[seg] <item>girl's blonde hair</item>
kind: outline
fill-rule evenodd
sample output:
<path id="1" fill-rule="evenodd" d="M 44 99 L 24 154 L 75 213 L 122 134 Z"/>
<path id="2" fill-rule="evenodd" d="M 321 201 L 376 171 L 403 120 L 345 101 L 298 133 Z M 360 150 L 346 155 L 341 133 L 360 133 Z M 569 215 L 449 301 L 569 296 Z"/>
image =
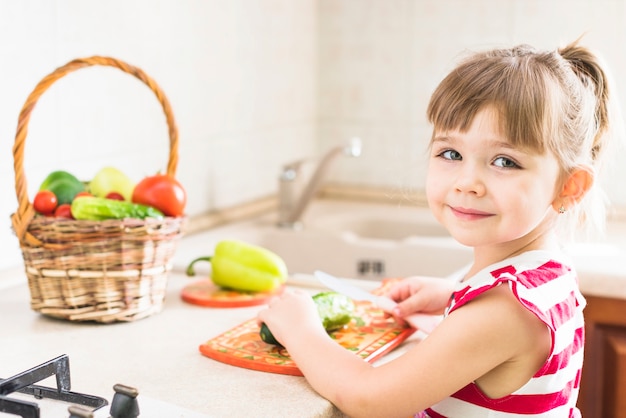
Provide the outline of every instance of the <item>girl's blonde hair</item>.
<path id="1" fill-rule="evenodd" d="M 562 182 L 575 169 L 586 168 L 596 175 L 607 146 L 611 110 L 607 77 L 597 56 L 576 42 L 554 51 L 539 51 L 528 45 L 521 45 L 508 49 L 497 49 L 473 54 L 460 63 L 438 86 L 431 97 L 427 110 L 427 116 L 434 128 L 434 133 L 455 130 L 466 131 L 477 113 L 487 106 L 492 106 L 498 112 L 501 131 L 514 146 L 542 154 L 550 151 L 558 160 L 562 170 Z M 570 211 L 577 226 L 597 220 L 596 224 L 601 224 L 604 217 L 604 201 L 602 197 L 589 195 L 578 205 Z"/>

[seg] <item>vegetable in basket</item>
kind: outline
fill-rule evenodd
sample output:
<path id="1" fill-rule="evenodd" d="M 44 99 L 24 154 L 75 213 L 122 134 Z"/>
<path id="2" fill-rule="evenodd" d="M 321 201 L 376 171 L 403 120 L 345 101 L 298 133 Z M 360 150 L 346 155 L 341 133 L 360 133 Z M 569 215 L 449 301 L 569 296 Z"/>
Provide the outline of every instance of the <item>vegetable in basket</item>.
<path id="1" fill-rule="evenodd" d="M 56 196 L 52 191 L 48 190 L 41 190 L 37 192 L 33 201 L 33 206 L 36 212 L 47 216 L 53 215 L 58 205 L 58 200 Z"/>
<path id="2" fill-rule="evenodd" d="M 85 190 L 85 184 L 69 172 L 61 170 L 54 171 L 49 174 L 40 185 L 39 191 L 47 190 L 53 192 L 57 198 L 58 205 L 71 203 L 77 194 Z"/>
<path id="3" fill-rule="evenodd" d="M 189 277 L 195 275 L 194 266 L 197 261 L 207 261 L 211 263 L 211 279 L 218 286 L 241 291 L 260 292 L 268 292 L 278 289 L 287 279 L 287 266 L 281 257 L 267 249 L 258 246 L 235 240 L 222 240 L 216 246 L 213 256 L 200 257 L 192 261 L 187 268 L 186 272 Z"/>
<path id="4" fill-rule="evenodd" d="M 104 167 L 98 171 L 89 183 L 89 189 L 92 194 L 97 197 L 106 197 L 113 193 L 118 193 L 127 201 L 131 201 L 135 183 L 124 173 L 118 169 L 113 167 Z"/>
<path id="5" fill-rule="evenodd" d="M 136 185 L 132 194 L 132 202 L 141 204 L 151 206 L 160 210 L 167 216 L 177 217 L 183 215 L 186 203 L 186 192 L 182 185 L 172 176 L 165 174 L 156 174 L 156 175 L 145 177 Z"/>
<path id="6" fill-rule="evenodd" d="M 326 331 L 329 332 L 339 329 L 351 321 L 355 309 L 355 305 L 352 299 L 342 294 L 331 291 L 325 291 L 317 294 L 313 296 L 313 300 L 317 306 L 318 314 Z M 260 330 L 261 339 L 268 344 L 281 345 L 275 338 L 265 323 L 262 323 Z"/>
<path id="7" fill-rule="evenodd" d="M 49 316 L 70 320 L 108 323 L 120 321 L 126 322 L 144 318 L 162 309 L 164 296 L 161 286 L 152 286 L 155 280 L 161 283 L 165 279 L 172 254 L 172 243 L 183 235 L 184 219 L 164 217 L 158 212 L 163 219 L 142 227 L 142 222 L 136 222 L 139 227 L 127 227 L 130 222 L 107 222 L 113 228 L 103 227 L 96 221 L 58 222 L 39 215 L 33 216 L 30 206 L 24 168 L 24 151 L 28 125 L 37 101 L 55 81 L 77 70 L 96 65 L 116 68 L 144 83 L 156 96 L 163 110 L 168 127 L 169 140 L 169 156 L 166 169 L 168 174 L 175 175 L 178 159 L 178 132 L 171 106 L 165 94 L 153 79 L 135 66 L 108 56 L 91 56 L 72 60 L 44 77 L 29 95 L 20 112 L 14 147 L 16 190 L 19 210 L 11 214 L 12 225 L 20 243 L 29 282 L 36 291 L 31 292 L 31 305 L 34 310 Z M 124 277 L 116 282 L 122 286 L 127 279 L 134 287 L 123 292 L 112 291 L 109 280 L 94 280 L 92 275 L 72 276 L 76 269 L 81 269 L 91 260 L 94 273 L 99 269 L 104 278 L 112 270 L 124 271 Z M 107 210 L 116 217 L 128 214 L 117 209 L 130 207 L 121 205 L 132 203 L 105 199 L 97 201 L 90 197 L 74 197 L 75 205 L 81 208 L 76 213 L 89 209 Z M 77 251 L 74 243 L 89 242 Z M 145 257 L 141 248 L 150 251 L 153 256 Z M 124 251 L 117 251 L 119 240 L 124 247 Z M 66 295 L 68 285 L 76 292 Z M 80 303 L 76 303 L 76 294 L 81 294 Z M 54 211 L 66 210 L 60 204 Z M 154 214 L 154 208 L 149 208 L 146 213 Z M 49 268 L 41 268 L 42 259 Z M 142 297 L 133 297 L 139 290 Z M 110 244 L 115 250 L 106 250 Z M 120 307 L 113 312 L 111 306 Z M 103 250 L 108 253 L 103 258 Z"/>
<path id="8" fill-rule="evenodd" d="M 113 219 L 136 218 L 141 219 L 150 218 L 163 219 L 163 213 L 153 207 L 124 201 L 96 197 L 82 196 L 75 199 L 71 205 L 71 212 L 73 217 L 78 220 L 100 220 Z"/>

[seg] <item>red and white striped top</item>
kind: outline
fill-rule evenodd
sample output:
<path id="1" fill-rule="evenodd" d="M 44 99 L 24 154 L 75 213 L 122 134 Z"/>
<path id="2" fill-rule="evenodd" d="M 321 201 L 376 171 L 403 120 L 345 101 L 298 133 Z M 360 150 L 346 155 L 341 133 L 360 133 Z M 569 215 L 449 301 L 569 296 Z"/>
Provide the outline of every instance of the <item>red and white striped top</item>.
<path id="1" fill-rule="evenodd" d="M 546 324 L 550 331 L 552 344 L 548 359 L 536 374 L 524 386 L 507 396 L 496 399 L 488 398 L 473 382 L 425 411 L 428 417 L 467 418 L 492 418 L 581 417 L 576 405 L 583 362 L 584 338 L 584 325 L 583 310 L 586 303 L 578 288 L 578 280 L 574 270 L 553 253 L 545 251 L 531 251 L 491 266 L 468 280 L 458 284 L 447 313 L 454 311 L 484 292 L 505 282 L 520 303 Z"/>

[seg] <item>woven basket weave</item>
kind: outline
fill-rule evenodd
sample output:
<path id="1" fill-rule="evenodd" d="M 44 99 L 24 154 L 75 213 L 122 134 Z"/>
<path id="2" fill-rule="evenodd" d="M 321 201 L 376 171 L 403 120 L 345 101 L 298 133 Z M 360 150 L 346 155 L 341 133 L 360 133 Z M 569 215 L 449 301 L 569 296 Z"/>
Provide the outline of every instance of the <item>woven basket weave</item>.
<path id="1" fill-rule="evenodd" d="M 171 259 L 184 230 L 185 217 L 166 217 L 162 219 L 134 219 L 91 221 L 54 218 L 36 215 L 27 193 L 27 184 L 23 166 L 24 146 L 30 116 L 39 98 L 54 82 L 67 74 L 82 68 L 97 65 L 114 67 L 137 78 L 152 90 L 161 104 L 169 127 L 169 156 L 166 173 L 175 176 L 178 159 L 178 132 L 169 102 L 158 85 L 139 68 L 110 57 L 96 56 L 73 60 L 44 77 L 30 94 L 20 112 L 13 151 L 15 176 L 15 186 L 19 209 L 11 216 L 13 229 L 19 240 L 29 286 L 32 309 L 45 315 L 75 321 L 92 321 L 105 323 L 138 320 L 160 311 L 164 303 L 168 272 L 171 268 Z"/>

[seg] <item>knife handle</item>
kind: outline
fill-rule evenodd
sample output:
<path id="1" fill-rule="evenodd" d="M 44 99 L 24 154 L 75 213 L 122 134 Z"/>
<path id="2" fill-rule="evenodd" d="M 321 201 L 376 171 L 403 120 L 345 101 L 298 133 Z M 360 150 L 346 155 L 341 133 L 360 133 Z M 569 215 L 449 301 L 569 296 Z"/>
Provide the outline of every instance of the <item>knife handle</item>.
<path id="1" fill-rule="evenodd" d="M 374 303 L 385 312 L 388 313 L 392 313 L 394 309 L 397 305 L 397 303 L 388 297 L 384 296 L 375 296 L 375 299 L 371 301 Z"/>
<path id="2" fill-rule="evenodd" d="M 430 334 L 442 319 L 442 315 L 435 315 L 415 313 L 402 318 L 406 322 L 412 327 L 422 331 L 428 334 Z M 397 304 L 397 303 L 388 297 L 384 296 L 376 296 L 374 303 L 386 313 L 392 313 Z"/>
<path id="3" fill-rule="evenodd" d="M 442 315 L 437 315 L 423 314 L 415 313 L 402 318 L 412 327 L 424 332 L 429 335 L 434 329 L 441 321 L 443 319 Z"/>

